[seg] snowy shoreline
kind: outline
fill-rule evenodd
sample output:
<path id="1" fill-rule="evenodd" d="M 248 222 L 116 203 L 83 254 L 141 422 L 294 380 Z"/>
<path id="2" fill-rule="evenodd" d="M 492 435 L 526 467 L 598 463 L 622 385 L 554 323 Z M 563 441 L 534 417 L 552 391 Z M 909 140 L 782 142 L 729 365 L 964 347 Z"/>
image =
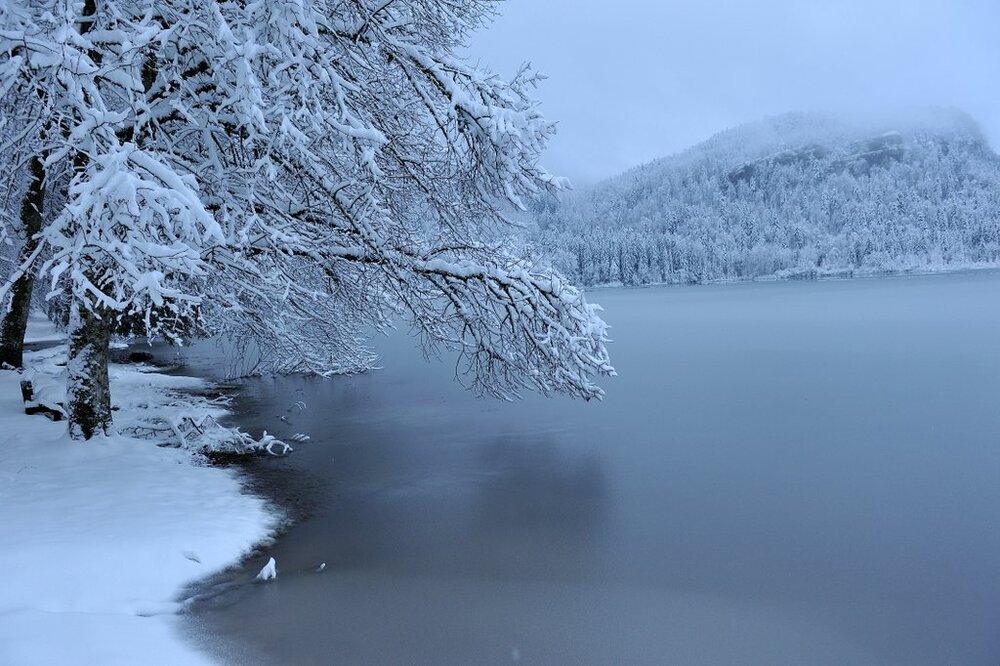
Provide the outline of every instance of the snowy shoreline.
<path id="1" fill-rule="evenodd" d="M 670 282 L 656 282 L 628 285 L 618 282 L 589 285 L 585 287 L 587 292 L 594 292 L 607 289 L 642 289 L 647 288 L 728 285 L 781 282 L 817 282 L 855 280 L 867 280 L 888 278 L 923 277 L 985 271 L 1000 271 L 1000 263 L 978 263 L 976 264 L 960 264 L 937 267 L 927 267 L 892 270 L 888 269 L 878 270 L 856 270 L 805 275 L 795 274 L 781 275 L 775 274 L 750 278 L 718 278 L 697 282 L 676 281 Z"/>
<path id="2" fill-rule="evenodd" d="M 84 442 L 69 440 L 64 423 L 24 414 L 19 385 L 21 374 L 0 370 L 0 530 L 4 542 L 0 554 L 0 663 L 13 665 L 54 664 L 208 664 L 214 662 L 188 642 L 179 629 L 180 595 L 186 587 L 232 566 L 275 533 L 280 518 L 265 499 L 247 494 L 235 471 L 206 465 L 188 450 L 159 447 L 151 440 L 118 435 Z M 136 411 L 168 409 L 174 391 L 206 389 L 212 385 L 203 379 L 165 375 L 151 367 L 113 364 L 110 372 L 117 419 L 125 420 Z M 36 373 L 58 374 L 61 347 L 26 353 L 26 365 Z M 33 342 L 55 341 L 56 336 L 33 323 L 29 338 Z"/>

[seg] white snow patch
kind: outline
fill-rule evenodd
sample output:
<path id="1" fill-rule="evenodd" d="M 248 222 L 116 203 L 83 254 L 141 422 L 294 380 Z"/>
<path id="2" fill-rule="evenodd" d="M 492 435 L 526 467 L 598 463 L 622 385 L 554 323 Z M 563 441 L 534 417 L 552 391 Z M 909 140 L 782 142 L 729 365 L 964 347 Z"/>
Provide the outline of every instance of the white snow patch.
<path id="1" fill-rule="evenodd" d="M 151 441 L 117 436 L 77 443 L 66 436 L 66 424 L 23 414 L 17 372 L 1 371 L 0 380 L 0 569 L 5 574 L 0 586 L 0 664 L 204 664 L 210 661 L 182 639 L 176 627 L 181 588 L 231 565 L 271 533 L 277 522 L 262 499 L 245 495 L 233 471 L 201 465 L 189 451 L 157 447 Z M 170 377 L 119 365 L 112 370 L 113 400 L 122 406 L 115 416 L 124 420 L 135 405 L 163 400 L 163 388 L 200 384 L 200 380 Z M 52 353 L 27 353 L 27 365 L 51 363 Z"/>
<path id="2" fill-rule="evenodd" d="M 275 558 L 271 557 L 265 566 L 261 570 L 256 577 L 257 580 L 266 581 L 274 579 L 277 577 L 276 564 Z"/>
<path id="3" fill-rule="evenodd" d="M 28 326 L 24 341 L 25 343 L 34 344 L 56 342 L 63 340 L 65 336 L 44 314 L 33 310 L 29 315 Z"/>

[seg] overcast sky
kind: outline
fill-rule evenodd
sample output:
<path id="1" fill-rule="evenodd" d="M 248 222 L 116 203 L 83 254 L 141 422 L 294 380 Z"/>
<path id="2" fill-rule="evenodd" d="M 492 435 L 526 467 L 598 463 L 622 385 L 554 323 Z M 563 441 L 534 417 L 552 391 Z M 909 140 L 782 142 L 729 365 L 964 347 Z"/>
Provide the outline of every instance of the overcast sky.
<path id="1" fill-rule="evenodd" d="M 472 38 L 470 53 L 499 73 L 509 75 L 526 59 L 550 77 L 538 93 L 546 116 L 559 122 L 559 135 L 551 144 L 544 161 L 549 169 L 582 185 L 687 147 L 727 127 L 784 111 L 903 107 L 909 105 L 947 105 L 965 109 L 982 124 L 994 147 L 1000 146 L 1000 0 L 507 0 L 494 24 Z"/>

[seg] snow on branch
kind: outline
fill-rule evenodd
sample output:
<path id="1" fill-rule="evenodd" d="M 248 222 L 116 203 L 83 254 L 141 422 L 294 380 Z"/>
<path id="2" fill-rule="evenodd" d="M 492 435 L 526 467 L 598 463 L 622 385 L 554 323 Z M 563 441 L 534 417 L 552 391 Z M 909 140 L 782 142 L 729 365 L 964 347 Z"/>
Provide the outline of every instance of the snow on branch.
<path id="1" fill-rule="evenodd" d="M 223 425 L 219 420 L 231 404 L 229 396 L 217 396 L 213 398 L 177 391 L 165 391 L 162 399 L 137 405 L 130 413 L 132 419 L 120 427 L 122 434 L 152 439 L 162 446 L 171 446 L 208 454 L 265 455 L 285 455 L 292 451 L 292 446 L 265 432 L 258 439 L 236 427 Z"/>
<path id="2" fill-rule="evenodd" d="M 53 170 L 60 164 L 72 174 L 66 203 L 43 232 L 42 271 L 57 293 L 110 316 L 142 320 L 148 333 L 176 337 L 197 329 L 232 337 L 256 354 L 267 371 L 348 372 L 371 367 L 375 360 L 365 343 L 366 334 L 387 328 L 398 314 L 410 317 L 429 345 L 455 348 L 465 361 L 471 385 L 480 392 L 510 398 L 522 387 L 599 398 L 598 377 L 613 374 L 606 350 L 607 330 L 598 309 L 557 275 L 535 269 L 502 241 L 509 211 L 541 192 L 558 192 L 567 184 L 541 167 L 538 157 L 555 131 L 530 95 L 540 77 L 524 67 L 510 80 L 473 66 L 455 54 L 463 39 L 491 15 L 495 3 L 488 0 L 278 0 L 244 3 L 197 0 L 103 0 L 85 28 L 61 0 L 43 0 L 0 15 L 0 93 L 30 84 L 44 93 L 29 99 L 61 129 L 44 137 Z"/>
<path id="3" fill-rule="evenodd" d="M 50 276 L 54 289 L 60 290 L 59 279 L 65 272 L 69 274 L 71 294 L 95 308 L 130 314 L 143 313 L 149 333 L 157 333 L 155 322 L 149 317 L 154 310 L 165 308 L 180 317 L 196 316 L 195 308 L 202 301 L 196 280 L 204 275 L 206 266 L 201 257 L 205 249 L 225 242 L 220 228 L 199 199 L 193 178 L 175 174 L 154 155 L 126 144 L 103 154 L 91 156 L 87 169 L 76 177 L 70 186 L 70 201 L 59 218 L 45 230 L 44 237 L 54 253 L 42 269 Z M 100 267 L 98 272 L 85 272 L 75 268 L 82 264 Z M 186 285 L 175 277 L 184 276 Z"/>

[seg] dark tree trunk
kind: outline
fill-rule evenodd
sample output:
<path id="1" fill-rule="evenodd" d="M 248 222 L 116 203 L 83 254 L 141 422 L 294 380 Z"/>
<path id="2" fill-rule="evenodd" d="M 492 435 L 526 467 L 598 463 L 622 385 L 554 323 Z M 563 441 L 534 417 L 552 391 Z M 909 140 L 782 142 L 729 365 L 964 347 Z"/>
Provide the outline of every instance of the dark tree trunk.
<path id="1" fill-rule="evenodd" d="M 108 434 L 112 421 L 108 367 L 109 345 L 111 324 L 110 313 L 105 312 L 103 318 L 74 302 L 70 319 L 70 330 L 67 396 L 69 419 L 69 431 L 72 438 L 86 440 L 96 435 Z"/>
<path id="2" fill-rule="evenodd" d="M 9 307 L 0 323 L 0 365 L 5 364 L 18 368 L 23 366 L 23 345 L 31 302 L 31 297 L 34 281 L 34 267 L 32 266 L 12 285 Z M 25 233 L 25 241 L 18 258 L 18 265 L 22 265 L 36 251 L 38 243 L 36 236 L 42 228 L 42 209 L 44 198 L 44 181 L 45 175 L 43 161 L 39 155 L 31 159 L 29 167 L 31 181 L 22 203 L 21 220 Z"/>
<path id="3" fill-rule="evenodd" d="M 95 312 L 88 309 L 76 296 L 72 300 L 69 325 L 69 344 L 66 404 L 69 420 L 69 434 L 73 439 L 88 440 L 95 436 L 109 434 L 112 422 L 108 366 L 112 313 L 102 309 Z M 92 29 L 97 12 L 97 0 L 85 0 L 78 30 L 82 36 Z M 86 154 L 78 152 L 73 157 L 74 170 L 79 173 L 85 169 L 87 162 Z M 92 51 L 91 58 L 100 65 L 100 54 Z M 98 284 L 100 280 L 92 279 L 92 283 Z"/>

